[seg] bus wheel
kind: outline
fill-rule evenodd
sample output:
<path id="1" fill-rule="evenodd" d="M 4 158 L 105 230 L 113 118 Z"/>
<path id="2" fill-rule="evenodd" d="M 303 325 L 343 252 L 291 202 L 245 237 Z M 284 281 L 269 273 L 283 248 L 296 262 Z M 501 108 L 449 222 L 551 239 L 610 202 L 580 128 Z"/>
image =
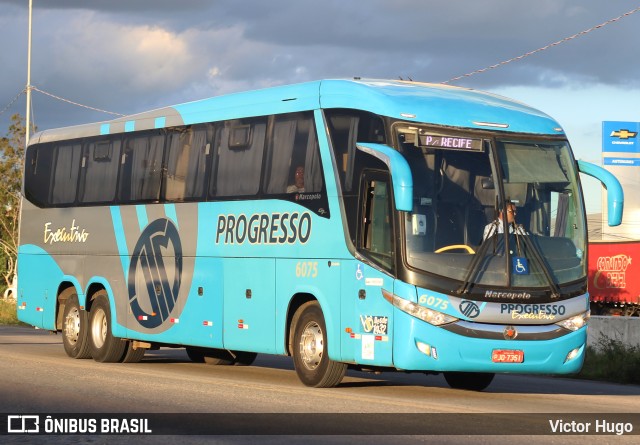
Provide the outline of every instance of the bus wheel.
<path id="1" fill-rule="evenodd" d="M 119 338 L 113 336 L 111 330 L 111 317 L 109 304 L 105 291 L 100 291 L 97 295 L 92 305 L 89 318 L 90 336 L 89 334 L 92 357 L 99 362 L 119 362 L 123 357 L 125 353 L 126 343 Z"/>
<path id="2" fill-rule="evenodd" d="M 203 350 L 204 360 L 205 363 L 211 365 L 231 365 L 234 363 L 234 359 L 230 352 L 224 349 L 217 349 L 207 348 Z"/>
<path id="3" fill-rule="evenodd" d="M 495 375 L 494 373 L 484 373 L 462 372 L 444 372 L 445 379 L 451 388 L 476 391 L 481 391 L 487 388 L 492 381 Z"/>
<path id="4" fill-rule="evenodd" d="M 69 294 L 65 301 L 63 316 L 63 345 L 66 353 L 70 358 L 82 359 L 91 358 L 90 346 L 88 338 L 88 317 L 86 311 L 80 310 L 78 299 L 74 289 L 70 288 L 63 292 L 62 296 Z"/>
<path id="5" fill-rule="evenodd" d="M 334 361 L 329 358 L 325 323 L 321 308 L 317 302 L 313 301 L 303 304 L 295 314 L 292 324 L 294 330 L 292 350 L 295 370 L 302 383 L 311 387 L 333 387 L 339 384 L 344 376 L 347 368 L 346 364 Z"/>
<path id="6" fill-rule="evenodd" d="M 250 366 L 254 362 L 257 357 L 257 353 L 242 351 L 231 351 L 231 353 L 234 357 L 234 361 L 233 364 L 237 366 Z"/>
<path id="7" fill-rule="evenodd" d="M 204 352 L 203 348 L 188 346 L 185 348 L 188 356 L 190 360 L 196 363 L 204 363 Z"/>
<path id="8" fill-rule="evenodd" d="M 133 346 L 133 341 L 127 341 L 126 350 L 122 359 L 122 363 L 136 363 L 140 362 L 143 358 L 146 352 L 146 348 L 142 348 L 134 349 Z"/>

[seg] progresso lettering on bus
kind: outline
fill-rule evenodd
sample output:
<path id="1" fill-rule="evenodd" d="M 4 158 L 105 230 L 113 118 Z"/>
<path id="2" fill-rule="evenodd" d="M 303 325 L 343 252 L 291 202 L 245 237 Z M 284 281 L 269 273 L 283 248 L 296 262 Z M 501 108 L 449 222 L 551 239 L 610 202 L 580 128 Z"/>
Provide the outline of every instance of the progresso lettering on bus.
<path id="1" fill-rule="evenodd" d="M 557 315 L 563 316 L 566 312 L 566 309 L 564 305 L 543 304 L 532 304 L 528 305 L 509 303 L 504 303 L 500 305 L 501 313 L 512 313 L 516 312 L 519 314 L 523 314 L 544 315 L 553 317 Z"/>
<path id="2" fill-rule="evenodd" d="M 293 244 L 298 243 L 305 244 L 310 238 L 312 227 L 312 219 L 309 212 L 280 213 L 244 215 L 220 215 L 218 218 L 216 236 L 216 244 L 243 244 L 247 242 L 251 244 Z"/>

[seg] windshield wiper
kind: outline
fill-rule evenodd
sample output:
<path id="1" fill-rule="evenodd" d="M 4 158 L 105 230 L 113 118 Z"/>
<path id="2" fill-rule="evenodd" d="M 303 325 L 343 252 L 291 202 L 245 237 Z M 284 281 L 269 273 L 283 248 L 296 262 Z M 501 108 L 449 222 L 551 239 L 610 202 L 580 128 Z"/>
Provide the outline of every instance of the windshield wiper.
<path id="1" fill-rule="evenodd" d="M 492 256 L 501 248 L 504 243 L 504 237 L 497 233 L 492 236 L 484 240 L 470 264 L 468 268 L 462 284 L 457 290 L 457 294 L 468 294 L 474 284 L 480 271 L 483 260 L 487 259 L 485 256 L 490 245 L 493 244 L 494 248 Z M 550 273 L 547 264 L 542 256 L 538 247 L 532 241 L 530 236 L 521 232 L 522 228 L 514 227 L 513 234 L 516 238 L 516 243 L 518 246 L 521 239 L 535 264 L 541 269 L 547 281 L 552 293 L 552 298 L 558 298 L 560 295 L 560 290 Z M 512 281 L 508 279 L 508 284 Z"/>
<path id="2" fill-rule="evenodd" d="M 548 283 L 552 293 L 552 298 L 558 298 L 560 295 L 560 290 L 558 284 L 554 280 L 549 271 L 549 268 L 541 254 L 538 246 L 533 243 L 529 235 L 519 234 L 516 230 L 515 235 L 517 240 L 522 239 L 527 249 L 531 254 L 531 256 L 534 261 L 542 271 Z"/>
<path id="3" fill-rule="evenodd" d="M 476 279 L 480 270 L 481 263 L 485 258 L 486 251 L 492 243 L 494 246 L 493 255 L 495 255 L 501 243 L 504 243 L 504 238 L 495 233 L 491 236 L 483 240 L 468 268 L 462 285 L 455 291 L 459 294 L 467 294 L 470 290 Z M 493 243 L 490 241 L 493 240 Z"/>

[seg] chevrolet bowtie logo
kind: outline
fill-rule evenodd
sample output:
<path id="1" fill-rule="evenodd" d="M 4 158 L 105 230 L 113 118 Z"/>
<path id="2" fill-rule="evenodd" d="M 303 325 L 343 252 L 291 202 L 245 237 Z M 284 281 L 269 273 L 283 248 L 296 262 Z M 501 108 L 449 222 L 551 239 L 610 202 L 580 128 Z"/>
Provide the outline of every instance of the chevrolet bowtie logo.
<path id="1" fill-rule="evenodd" d="M 620 139 L 625 139 L 634 138 L 636 137 L 638 133 L 637 132 L 633 132 L 625 129 L 622 129 L 618 131 L 612 131 L 610 135 L 612 137 L 616 137 Z"/>

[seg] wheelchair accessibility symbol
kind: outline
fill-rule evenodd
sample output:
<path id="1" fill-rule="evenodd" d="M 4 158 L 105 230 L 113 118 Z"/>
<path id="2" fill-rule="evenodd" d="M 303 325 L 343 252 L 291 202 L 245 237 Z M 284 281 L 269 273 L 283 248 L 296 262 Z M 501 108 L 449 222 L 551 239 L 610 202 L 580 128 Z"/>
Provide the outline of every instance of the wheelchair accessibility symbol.
<path id="1" fill-rule="evenodd" d="M 529 274 L 529 270 L 528 263 L 527 259 L 522 257 L 512 257 L 512 269 L 515 274 L 520 275 L 527 275 Z"/>

